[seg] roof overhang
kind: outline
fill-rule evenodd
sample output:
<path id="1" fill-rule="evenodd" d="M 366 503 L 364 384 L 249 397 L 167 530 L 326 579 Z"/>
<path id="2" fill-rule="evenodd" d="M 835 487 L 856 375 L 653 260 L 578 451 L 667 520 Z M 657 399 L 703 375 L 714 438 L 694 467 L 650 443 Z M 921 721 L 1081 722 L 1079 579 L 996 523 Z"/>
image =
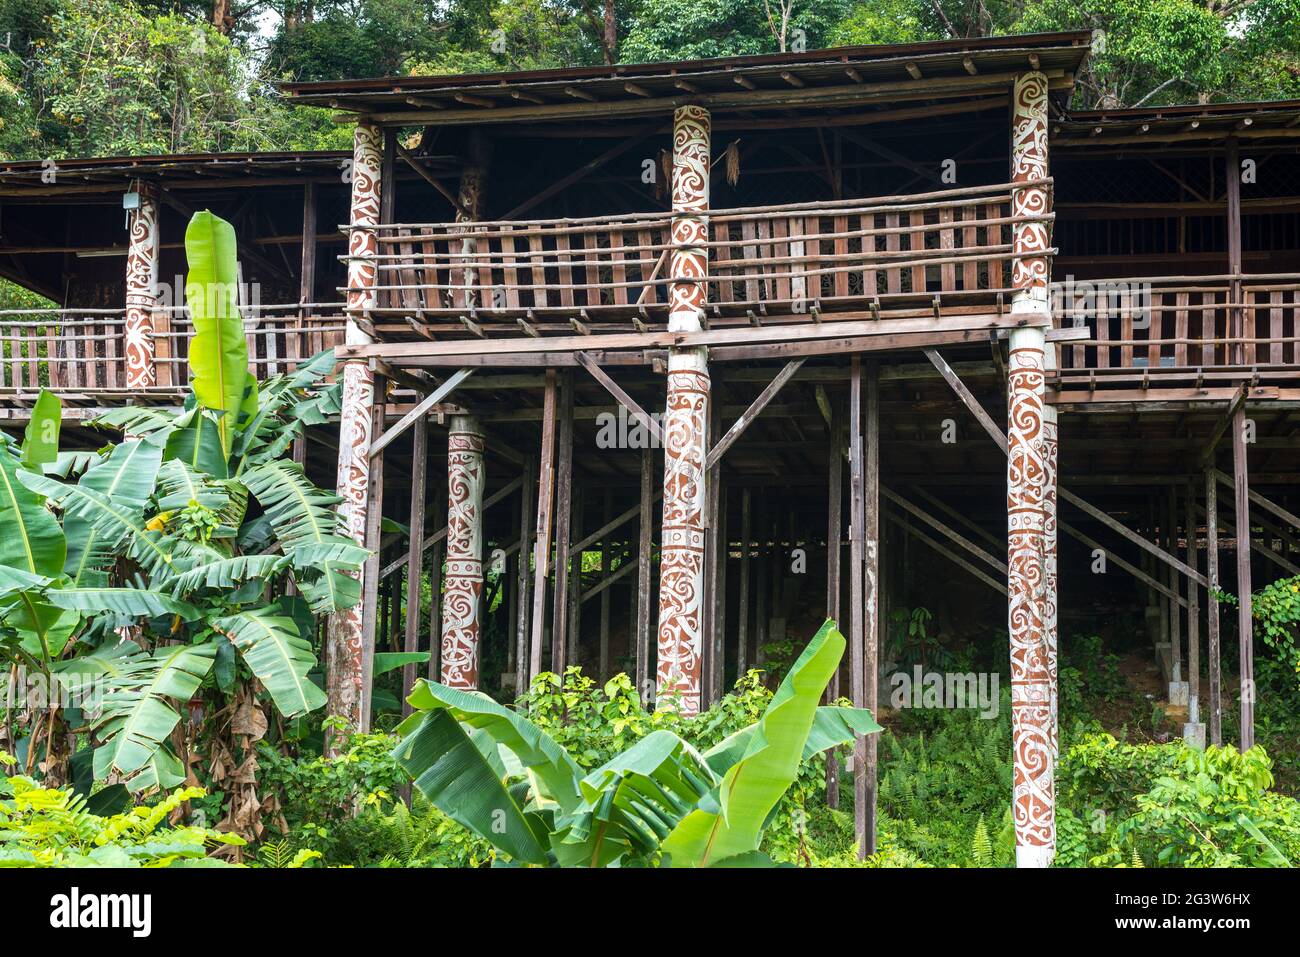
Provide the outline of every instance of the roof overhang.
<path id="1" fill-rule="evenodd" d="M 1074 112 L 1064 119 L 1051 123 L 1052 148 L 1072 151 L 1161 148 L 1177 145 L 1200 146 L 1220 146 L 1230 138 L 1253 143 L 1266 142 L 1300 144 L 1300 100 L 1264 102 L 1226 103 Z"/>
<path id="2" fill-rule="evenodd" d="M 281 89 L 288 101 L 337 109 L 345 122 L 362 116 L 379 125 L 470 125 L 663 115 L 681 104 L 696 103 L 718 113 L 771 109 L 829 110 L 972 97 L 993 93 L 1005 95 L 1015 75 L 1030 70 L 1043 70 L 1055 90 L 1069 90 L 1089 51 L 1090 32 L 1072 32 L 840 48 L 770 55 L 551 70 L 441 76 L 412 76 L 348 81 L 282 84 Z"/>

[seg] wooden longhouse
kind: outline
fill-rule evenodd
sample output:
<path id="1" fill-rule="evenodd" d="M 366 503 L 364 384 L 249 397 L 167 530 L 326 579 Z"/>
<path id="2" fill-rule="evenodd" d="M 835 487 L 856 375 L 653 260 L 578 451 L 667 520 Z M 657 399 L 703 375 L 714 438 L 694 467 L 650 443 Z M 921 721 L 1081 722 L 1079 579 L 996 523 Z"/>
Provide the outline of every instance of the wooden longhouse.
<path id="1" fill-rule="evenodd" d="M 877 708 L 892 611 L 920 603 L 947 616 L 970 641 L 1010 651 L 1018 863 L 1050 864 L 1055 838 L 1053 772 L 1058 740 L 1057 648 L 1099 614 L 1127 615 L 1146 629 L 1172 704 L 1188 707 L 1188 735 L 1223 740 L 1222 711 L 1240 693 L 1240 744 L 1254 738 L 1249 600 L 1223 613 L 1217 586 L 1241 596 L 1277 577 L 1297 574 L 1300 369 L 1300 101 L 1071 113 L 1066 107 L 1090 34 L 1062 33 L 671 63 L 285 85 L 291 101 L 329 106 L 356 129 L 347 185 L 338 181 L 339 156 L 214 158 L 85 174 L 92 189 L 54 194 L 34 166 L 0 165 L 0 270 L 65 307 L 6 336 L 4 402 L 12 419 L 47 382 L 88 407 L 139 400 L 139 368 L 91 390 L 85 377 L 124 356 L 116 332 L 152 341 L 153 390 L 177 386 L 180 318 L 151 308 L 150 270 L 163 273 L 182 220 L 133 245 L 125 282 L 95 300 L 120 326 L 91 315 L 71 272 L 84 245 L 123 243 L 77 235 L 75 204 L 132 190 L 164 211 L 210 187 L 239 211 L 244 269 L 284 269 L 286 305 L 268 330 L 249 321 L 258 361 L 271 368 L 337 343 L 345 395 L 340 425 L 299 451 L 318 478 L 335 470 L 349 532 L 372 549 L 361 606 L 330 621 L 325 658 L 331 711 L 368 726 L 374 649 L 433 650 L 430 672 L 448 685 L 510 692 L 543 670 L 632 674 L 645 697 L 698 711 L 788 636 L 798 646 L 823 614 L 838 619 L 851 647 L 834 694 Z M 870 739 L 854 753 L 855 809 L 864 852 L 874 846 L 876 752 Z M 1223 679 L 1224 639 L 1239 642 L 1238 690 Z M 49 218 L 45 195 L 69 207 L 66 224 Z M 409 525 L 410 539 L 381 530 L 384 516 Z M 87 323 L 80 353 L 59 343 Z M 307 195 L 328 193 L 335 221 Z M 423 582 L 442 600 L 421 608 Z"/>

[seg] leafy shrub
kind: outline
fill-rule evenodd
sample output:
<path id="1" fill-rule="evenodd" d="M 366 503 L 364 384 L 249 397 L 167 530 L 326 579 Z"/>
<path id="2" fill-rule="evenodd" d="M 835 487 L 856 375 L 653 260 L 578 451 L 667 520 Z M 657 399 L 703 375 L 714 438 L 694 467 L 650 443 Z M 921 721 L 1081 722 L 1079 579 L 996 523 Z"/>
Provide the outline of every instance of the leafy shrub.
<path id="1" fill-rule="evenodd" d="M 1180 741 L 1164 745 L 1124 745 L 1106 733 L 1085 736 L 1067 751 L 1058 767 L 1058 796 L 1067 810 L 1058 814 L 1058 866 L 1166 866 L 1189 867 L 1285 866 L 1300 859 L 1300 802 L 1270 790 L 1273 784 L 1272 762 L 1259 745 L 1242 754 L 1232 747 L 1212 747 L 1199 752 Z"/>
<path id="2" fill-rule="evenodd" d="M 152 806 L 133 807 L 122 813 L 104 817 L 87 811 L 85 798 L 67 789 L 44 788 L 27 776 L 0 777 L 0 867 L 131 867 L 224 866 L 225 862 L 208 855 L 211 849 L 223 845 L 241 845 L 245 842 L 237 836 L 202 827 L 167 825 L 167 818 L 186 801 L 204 795 L 202 788 L 179 788 Z M 0 751 L 0 765 L 14 764 L 14 758 Z"/>

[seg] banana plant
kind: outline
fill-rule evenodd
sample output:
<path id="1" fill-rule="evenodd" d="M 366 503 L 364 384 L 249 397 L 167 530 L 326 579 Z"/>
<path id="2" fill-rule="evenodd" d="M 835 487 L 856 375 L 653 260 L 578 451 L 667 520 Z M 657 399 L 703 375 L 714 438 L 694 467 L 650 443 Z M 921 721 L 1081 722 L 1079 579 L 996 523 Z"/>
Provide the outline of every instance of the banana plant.
<path id="1" fill-rule="evenodd" d="M 185 775 L 168 741 L 181 719 L 179 708 L 207 684 L 231 691 L 236 660 L 262 685 L 276 708 L 287 719 L 321 708 L 326 697 L 313 682 L 315 616 L 355 604 L 358 571 L 368 552 L 345 537 L 333 507 L 340 499 L 314 486 L 300 465 L 284 459 L 294 438 L 338 409 L 337 387 L 320 383 L 335 367 L 333 352 L 320 353 L 291 372 L 259 383 L 250 373 L 242 318 L 234 304 L 236 268 L 233 229 L 209 212 L 195 214 L 185 237 L 190 270 L 186 289 L 195 331 L 189 350 L 192 389 L 180 411 L 140 406 L 110 410 L 91 424 L 131 436 L 96 452 L 59 452 L 59 399 L 43 391 L 21 444 L 0 435 L 0 653 L 5 661 L 41 672 L 74 694 L 99 689 L 86 703 L 96 744 L 93 759 L 96 779 L 114 776 L 135 789 L 174 787 Z M 293 596 L 276 582 L 295 585 Z"/>
<path id="2" fill-rule="evenodd" d="M 430 802 L 519 864 L 561 866 L 624 866 L 643 862 L 676 867 L 765 866 L 772 863 L 759 851 L 764 830 L 781 798 L 796 779 L 802 760 L 880 729 L 867 709 L 818 706 L 846 644 L 834 621 L 827 620 L 792 666 L 759 720 L 702 753 L 668 729 L 653 732 L 602 766 L 586 774 L 562 746 L 526 718 L 483 695 L 421 680 L 408 699 L 415 712 L 396 729 L 402 739 L 392 754 Z"/>

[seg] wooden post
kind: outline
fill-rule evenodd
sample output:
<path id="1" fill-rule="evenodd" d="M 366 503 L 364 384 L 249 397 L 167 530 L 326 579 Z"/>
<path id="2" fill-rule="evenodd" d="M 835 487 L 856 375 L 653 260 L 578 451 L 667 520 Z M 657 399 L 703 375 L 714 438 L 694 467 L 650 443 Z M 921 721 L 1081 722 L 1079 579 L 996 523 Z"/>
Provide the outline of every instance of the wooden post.
<path id="1" fill-rule="evenodd" d="M 650 630 L 652 599 L 651 586 L 653 531 L 652 520 L 654 464 L 653 448 L 647 446 L 642 452 L 640 465 L 637 598 L 636 619 L 634 638 L 636 687 L 644 705 L 651 700 L 655 686 L 651 678 L 650 654 Z"/>
<path id="2" fill-rule="evenodd" d="M 310 332 L 307 328 L 307 321 L 312 311 L 307 305 L 315 301 L 317 243 L 316 239 L 317 223 L 316 183 L 309 181 L 304 183 L 299 302 L 296 331 L 286 334 L 289 359 L 294 366 L 305 356 L 309 356 L 312 352 Z M 306 437 L 300 434 L 294 441 L 292 455 L 295 462 L 306 464 Z"/>
<path id="3" fill-rule="evenodd" d="M 828 428 L 829 436 L 827 562 L 827 588 L 826 617 L 840 623 L 840 617 L 842 514 L 842 452 L 840 444 L 840 415 L 837 408 L 832 405 Z M 827 803 L 832 808 L 839 807 L 839 763 L 837 753 L 832 751 L 827 754 L 826 775 Z M 831 678 L 826 694 L 827 704 L 833 703 L 840 697 L 840 669 L 838 668 Z M 759 593 L 761 603 L 762 583 L 760 574 Z"/>
<path id="4" fill-rule="evenodd" d="M 849 650 L 850 694 L 854 707 L 866 707 L 864 627 L 865 596 L 863 579 L 864 567 L 864 510 L 865 506 L 863 445 L 861 413 L 862 389 L 860 356 L 851 356 L 849 408 L 850 516 L 849 534 L 850 548 L 849 627 L 848 640 Z M 859 860 L 873 853 L 874 839 L 869 819 L 869 799 L 867 775 L 867 745 L 865 736 L 857 736 L 854 741 L 853 758 L 854 786 L 854 818 Z"/>
<path id="5" fill-rule="evenodd" d="M 153 313 L 158 304 L 159 236 L 159 214 L 158 191 L 154 185 L 136 181 L 134 188 L 139 204 L 128 213 L 128 241 L 125 282 L 125 332 L 126 384 L 129 390 L 143 390 L 156 383 Z"/>
<path id="6" fill-rule="evenodd" d="M 599 617 L 599 646 L 598 677 L 601 683 L 609 679 L 610 637 L 611 589 L 605 588 L 601 595 Z M 607 532 L 602 538 L 600 544 L 601 566 L 602 577 L 609 575 L 612 555 Z M 608 523 L 612 517 L 612 490 L 606 489 L 603 496 L 602 509 L 602 527 Z"/>
<path id="7" fill-rule="evenodd" d="M 711 704 L 721 700 L 726 691 L 725 674 L 726 599 L 729 546 L 727 528 L 727 489 L 723 487 L 719 476 L 715 486 L 717 505 L 715 513 L 716 571 L 713 605 L 714 609 L 713 626 L 713 656 L 716 667 L 711 671 L 713 682 Z"/>
<path id="8" fill-rule="evenodd" d="M 559 438 L 558 463 L 556 468 L 557 492 L 555 535 L 555 577 L 551 643 L 551 670 L 562 677 L 568 663 L 567 627 L 569 616 L 569 564 L 571 543 L 573 436 L 574 383 L 571 371 L 565 370 L 562 374 L 558 431 Z"/>
<path id="9" fill-rule="evenodd" d="M 549 569 L 552 531 L 552 511 L 554 498 L 557 389 L 556 371 L 548 368 L 546 376 L 539 471 L 537 521 L 534 548 L 534 573 L 531 642 L 529 660 L 529 681 L 542 671 L 546 602 L 546 585 Z"/>
<path id="10" fill-rule="evenodd" d="M 382 452 L 372 459 L 366 500 L 364 546 L 370 553 L 362 571 L 362 641 L 360 661 L 360 713 L 355 728 L 361 732 L 368 732 L 370 728 L 373 672 L 373 657 L 379 631 L 378 627 L 381 554 L 381 532 L 384 486 L 384 459 Z M 372 406 L 372 434 L 382 426 L 385 406 L 380 401 Z M 383 396 L 386 386 L 383 376 L 375 376 L 374 381 L 376 390 Z"/>
<path id="11" fill-rule="evenodd" d="M 1046 635 L 1045 510 L 1048 470 L 1044 461 L 1043 428 L 1045 397 L 1045 335 L 1042 326 L 1024 326 L 1010 333 L 1008 424 L 1008 603 L 1012 696 L 1013 758 L 1013 793 L 1017 867 L 1048 867 L 1054 856 L 1055 832 L 1054 759 L 1051 742 L 1052 681 Z M 1021 183 L 1045 179 L 1048 174 L 1047 137 L 1047 78 L 1038 71 L 1017 75 L 1012 94 L 1012 182 Z M 1049 310 L 1047 249 L 1051 246 L 1045 222 L 1024 220 L 1013 225 L 1012 314 L 1047 316 Z M 1013 186 L 1012 216 L 1031 216 L 1050 212 L 1051 197 L 1043 186 Z"/>
<path id="12" fill-rule="evenodd" d="M 524 461 L 519 520 L 521 531 L 518 557 L 516 591 L 518 599 L 518 616 L 515 624 L 516 632 L 516 695 L 528 691 L 531 678 L 529 666 L 529 635 L 530 595 L 529 591 L 531 543 L 536 530 L 532 528 L 532 495 L 537 466 L 535 458 L 529 457 Z"/>
<path id="13" fill-rule="evenodd" d="M 742 490 L 741 507 L 741 522 L 738 597 L 737 638 L 737 679 L 743 677 L 748 667 L 748 646 L 750 623 L 750 591 L 749 587 L 750 571 L 750 557 L 752 526 L 751 521 L 752 496 L 751 489 L 747 488 Z"/>
<path id="14" fill-rule="evenodd" d="M 1237 569 L 1238 615 L 1240 667 L 1240 750 L 1244 752 L 1254 745 L 1254 722 L 1255 686 L 1253 676 L 1253 634 L 1251 564 L 1251 522 L 1249 512 L 1249 483 L 1245 435 L 1246 418 L 1244 403 L 1238 406 L 1234 415 L 1232 443 L 1234 475 Z"/>
<path id="15" fill-rule="evenodd" d="M 1200 724 L 1200 700 L 1199 600 L 1200 590 L 1195 580 L 1189 579 L 1187 587 L 1188 652 L 1187 663 L 1188 697 L 1188 723 L 1192 725 Z M 1186 545 L 1186 563 L 1195 570 L 1199 570 L 1198 525 L 1196 518 L 1196 493 L 1194 483 L 1189 483 L 1186 488 L 1185 511 Z M 1204 745 L 1204 729 L 1202 725 L 1199 735 L 1200 745 Z"/>
<path id="16" fill-rule="evenodd" d="M 1181 618 L 1181 607 L 1175 598 L 1166 597 L 1165 602 L 1168 609 L 1171 664 L 1171 682 L 1169 693 L 1171 704 L 1185 704 L 1186 685 L 1183 673 Z M 1178 486 L 1171 486 L 1168 491 L 1166 520 L 1167 532 L 1165 537 L 1167 550 L 1172 554 L 1178 554 Z M 1168 586 L 1175 596 L 1180 596 L 1183 575 L 1171 566 L 1166 566 Z M 1195 582 L 1189 582 L 1190 587 L 1195 588 Z"/>
<path id="17" fill-rule="evenodd" d="M 467 415 L 451 416 L 448 441 L 448 511 L 446 545 L 446 565 L 440 662 L 441 682 L 448 686 L 470 690 L 478 689 L 481 628 L 481 600 L 483 592 L 483 489 L 485 484 L 483 431 L 477 419 Z"/>
<path id="18" fill-rule="evenodd" d="M 1229 310 L 1227 336 L 1234 341 L 1225 352 L 1232 364 L 1240 365 L 1246 362 L 1246 346 L 1241 340 L 1244 335 L 1244 312 L 1237 304 L 1241 303 L 1242 283 L 1240 278 L 1242 266 L 1241 199 L 1240 195 L 1241 177 L 1238 142 L 1235 137 L 1227 137 L 1225 147 L 1226 231 L 1227 238 L 1228 266 L 1230 275 L 1228 300 L 1232 305 Z"/>
<path id="19" fill-rule="evenodd" d="M 423 573 L 423 556 L 427 470 L 427 419 L 421 417 L 413 427 L 411 496 L 410 505 L 410 530 L 407 567 L 407 588 L 404 650 L 410 654 L 419 650 L 420 596 Z M 406 700 L 416 682 L 417 670 L 414 662 L 403 666 L 402 696 L 404 717 L 413 711 Z"/>
<path id="20" fill-rule="evenodd" d="M 1211 743 L 1216 746 L 1222 746 L 1221 654 L 1220 647 L 1220 615 L 1218 594 L 1220 589 L 1217 495 L 1217 483 L 1212 462 L 1205 472 L 1207 547 L 1207 640 L 1209 696 L 1209 725 Z"/>
<path id="21" fill-rule="evenodd" d="M 569 614 L 565 660 L 567 665 L 581 665 L 580 651 L 583 553 L 581 549 L 575 550 L 570 548 L 572 569 L 568 588 Z M 573 501 L 570 533 L 573 541 L 580 542 L 584 534 L 585 497 L 583 488 L 579 487 L 572 490 Z"/>
<path id="22" fill-rule="evenodd" d="M 377 126 L 359 122 L 354 131 L 354 143 L 349 244 L 346 343 L 363 344 L 370 341 L 361 324 L 375 304 L 377 235 L 374 227 L 379 223 L 381 135 Z M 366 543 L 367 509 L 371 479 L 370 443 L 372 439 L 375 380 L 367 361 L 358 359 L 344 362 L 336 491 L 342 500 L 338 509 L 346 534 L 360 545 Z M 368 680 L 362 605 L 331 614 L 325 653 L 328 714 L 345 718 L 353 727 L 360 728 L 369 708 L 362 691 Z"/>
<path id="23" fill-rule="evenodd" d="M 879 445 L 879 369 L 875 361 L 869 361 L 866 368 L 866 413 L 864 455 L 864 500 L 860 510 L 862 517 L 862 551 L 863 571 L 862 620 L 864 704 L 874 715 L 878 709 L 879 664 L 880 494 Z M 865 823 L 868 854 L 875 854 L 876 848 L 878 737 L 872 735 L 865 737 Z"/>
<path id="24" fill-rule="evenodd" d="M 1043 536 L 1044 640 L 1047 653 L 1047 665 L 1050 682 L 1049 736 L 1051 752 L 1054 757 L 1059 757 L 1059 706 L 1058 683 L 1059 668 L 1058 549 L 1057 484 L 1059 452 L 1058 412 L 1054 406 L 1044 404 L 1042 428 L 1042 459 L 1046 470 L 1043 500 L 1044 532 Z M 1048 345 L 1044 352 L 1046 368 L 1055 368 L 1055 345 Z"/>
<path id="25" fill-rule="evenodd" d="M 700 708 L 701 611 L 704 600 L 704 511 L 706 483 L 704 469 L 710 386 L 705 348 L 670 348 L 664 433 L 664 502 L 661 541 L 660 600 L 656 705 L 663 708 L 675 698 L 683 715 L 696 715 Z M 673 202 L 669 331 L 699 331 L 706 298 L 709 187 L 710 165 L 710 123 L 708 111 L 698 105 L 679 106 L 674 117 L 672 188 Z"/>

